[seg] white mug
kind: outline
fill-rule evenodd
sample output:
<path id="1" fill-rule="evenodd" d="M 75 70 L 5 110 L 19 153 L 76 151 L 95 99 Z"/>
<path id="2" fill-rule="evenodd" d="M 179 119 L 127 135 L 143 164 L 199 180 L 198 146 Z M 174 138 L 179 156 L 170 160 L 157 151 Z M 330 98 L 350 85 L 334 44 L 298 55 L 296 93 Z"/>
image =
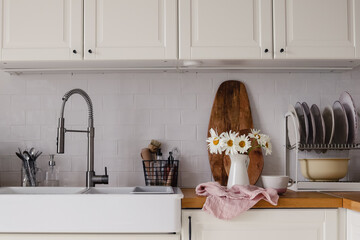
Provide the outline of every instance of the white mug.
<path id="1" fill-rule="evenodd" d="M 288 177 L 288 176 L 279 175 L 275 175 L 273 176 L 261 176 L 262 181 L 264 189 L 265 188 L 271 188 L 275 189 L 278 193 L 278 194 L 282 194 L 286 192 L 287 188 L 293 185 L 293 180 Z"/>

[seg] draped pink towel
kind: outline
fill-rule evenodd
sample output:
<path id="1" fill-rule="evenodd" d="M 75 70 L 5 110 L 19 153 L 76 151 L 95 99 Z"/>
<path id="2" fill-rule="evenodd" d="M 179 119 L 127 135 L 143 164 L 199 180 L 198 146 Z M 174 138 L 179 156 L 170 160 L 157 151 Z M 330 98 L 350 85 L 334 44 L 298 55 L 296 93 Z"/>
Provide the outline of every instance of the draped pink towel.
<path id="1" fill-rule="evenodd" d="M 228 220 L 233 218 L 237 216 L 246 211 L 252 207 L 259 201 L 263 199 L 273 205 L 277 205 L 279 197 L 276 190 L 271 188 L 264 189 L 253 185 L 249 185 L 245 186 L 241 185 L 235 185 L 228 189 L 216 182 L 210 182 L 201 184 L 196 187 L 196 194 L 200 196 L 207 196 L 207 198 L 203 208 L 204 211 L 214 215 L 218 218 Z"/>

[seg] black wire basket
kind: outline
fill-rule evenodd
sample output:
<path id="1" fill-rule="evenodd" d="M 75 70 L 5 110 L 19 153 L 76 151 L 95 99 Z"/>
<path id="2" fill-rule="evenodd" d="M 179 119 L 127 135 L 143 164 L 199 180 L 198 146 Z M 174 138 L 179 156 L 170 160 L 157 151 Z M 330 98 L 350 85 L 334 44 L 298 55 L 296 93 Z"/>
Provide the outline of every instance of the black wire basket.
<path id="1" fill-rule="evenodd" d="M 145 180 L 145 184 L 148 186 L 168 186 L 177 187 L 178 178 L 179 160 L 143 160 L 143 167 Z"/>

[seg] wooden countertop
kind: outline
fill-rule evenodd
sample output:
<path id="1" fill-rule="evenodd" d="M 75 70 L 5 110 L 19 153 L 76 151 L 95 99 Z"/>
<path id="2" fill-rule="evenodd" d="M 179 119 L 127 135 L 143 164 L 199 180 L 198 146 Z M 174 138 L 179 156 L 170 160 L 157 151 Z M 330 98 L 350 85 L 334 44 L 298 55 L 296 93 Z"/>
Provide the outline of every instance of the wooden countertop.
<path id="1" fill-rule="evenodd" d="M 267 202 L 263 200 L 259 201 L 253 208 L 339 208 L 343 207 L 343 197 L 339 194 L 340 195 L 322 193 L 316 192 L 297 192 L 289 190 L 283 195 L 279 197 L 278 206 L 274 206 Z M 184 197 L 182 200 L 182 208 L 188 208 L 193 209 L 202 208 L 203 204 L 205 203 L 206 197 L 201 197 L 196 195 L 194 188 L 183 188 L 182 190 Z M 358 203 L 356 206 L 360 208 L 360 191 L 357 195 Z M 352 204 L 354 207 L 354 203 L 348 203 L 347 206 Z"/>
<path id="2" fill-rule="evenodd" d="M 334 196 L 341 197 L 343 200 L 343 208 L 358 211 L 360 212 L 360 192 L 327 192 L 327 194 Z"/>

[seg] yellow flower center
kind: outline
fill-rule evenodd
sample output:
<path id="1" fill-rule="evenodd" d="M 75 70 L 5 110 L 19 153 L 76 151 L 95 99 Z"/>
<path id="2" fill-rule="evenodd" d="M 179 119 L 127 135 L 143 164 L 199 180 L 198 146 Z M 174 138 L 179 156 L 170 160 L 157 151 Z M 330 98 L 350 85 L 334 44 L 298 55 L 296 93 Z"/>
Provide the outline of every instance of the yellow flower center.
<path id="1" fill-rule="evenodd" d="M 268 142 L 266 142 L 265 147 L 268 148 L 269 146 L 268 147 Z"/>
<path id="2" fill-rule="evenodd" d="M 232 140 L 228 140 L 227 145 L 230 147 L 234 146 L 233 145 L 233 141 Z"/>
<path id="3" fill-rule="evenodd" d="M 243 148 L 244 148 L 246 144 L 245 141 L 240 141 L 239 144 L 240 147 Z"/>
<path id="4" fill-rule="evenodd" d="M 217 138 L 216 137 L 213 141 L 214 146 L 215 145 L 218 145 L 219 143 L 219 139 Z"/>

